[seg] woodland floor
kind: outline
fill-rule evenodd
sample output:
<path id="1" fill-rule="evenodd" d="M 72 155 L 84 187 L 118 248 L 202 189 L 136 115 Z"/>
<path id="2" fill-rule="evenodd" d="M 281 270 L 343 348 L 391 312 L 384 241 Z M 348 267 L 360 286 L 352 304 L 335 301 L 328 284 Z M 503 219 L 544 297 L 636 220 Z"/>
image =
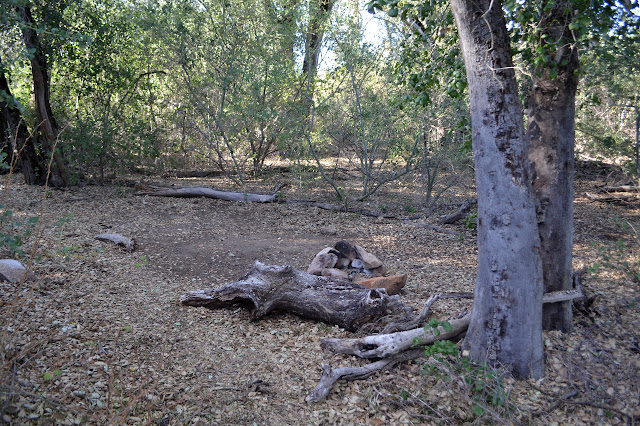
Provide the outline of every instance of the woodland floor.
<path id="1" fill-rule="evenodd" d="M 624 261 L 640 260 L 640 242 L 621 221 L 640 227 L 640 202 L 623 205 L 591 201 L 584 195 L 613 180 L 607 169 L 582 165 L 576 177 L 575 269 L 595 266 L 609 257 L 610 265 L 583 276 L 587 296 L 596 297 L 589 311 L 576 312 L 574 333 L 545 332 L 547 376 L 540 381 L 504 381 L 513 408 L 475 418 L 470 397 L 457 380 L 443 381 L 431 374 L 421 374 L 426 357 L 358 382 L 340 382 L 324 403 L 308 404 L 304 399 L 319 381 L 322 362 L 334 367 L 364 365 L 365 361 L 321 351 L 320 338 L 352 336 L 345 330 L 282 313 L 252 323 L 246 308 L 212 310 L 180 306 L 179 297 L 187 291 L 221 286 L 246 274 L 256 259 L 268 264 L 287 264 L 305 270 L 318 250 L 341 239 L 360 245 L 381 259 L 390 273 L 408 273 L 409 279 L 401 301 L 418 309 L 435 292 L 473 292 L 476 263 L 475 233 L 463 224 L 439 225 L 438 216 L 455 210 L 455 206 L 439 209 L 429 218 L 418 220 L 456 231 L 456 235 L 445 234 L 394 219 L 384 219 L 288 204 L 245 204 L 218 200 L 134 196 L 134 189 L 125 185 L 89 186 L 61 191 L 25 186 L 20 177 L 0 177 L 2 202 L 20 219 L 41 215 L 39 226 L 24 246 L 40 256 L 30 266 L 43 280 L 24 284 L 0 283 L 1 344 L 0 420 L 14 424 L 316 424 L 457 424 L 461 422 L 524 424 L 624 424 L 640 421 L 640 286 L 623 273 Z M 419 181 L 389 186 L 360 207 L 386 211 L 404 217 L 422 214 Z M 284 198 L 333 202 L 331 193 L 286 173 L 247 183 L 246 192 L 267 193 L 278 183 L 289 182 Z M 130 180 L 237 190 L 221 179 L 180 179 L 132 176 Z M 470 309 L 469 300 L 446 299 L 434 303 L 434 315 L 443 320 Z M 93 237 L 106 231 L 136 238 L 137 248 L 132 254 Z M 441 202 L 458 203 L 473 195 L 472 185 L 456 185 Z"/>

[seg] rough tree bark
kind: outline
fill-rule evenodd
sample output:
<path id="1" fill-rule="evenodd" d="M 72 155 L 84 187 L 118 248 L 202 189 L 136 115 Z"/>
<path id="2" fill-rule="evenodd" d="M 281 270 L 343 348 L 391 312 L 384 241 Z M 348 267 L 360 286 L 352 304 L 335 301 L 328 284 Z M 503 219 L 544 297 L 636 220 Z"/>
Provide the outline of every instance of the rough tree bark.
<path id="1" fill-rule="evenodd" d="M 239 280 L 215 289 L 193 291 L 181 296 L 181 303 L 188 306 L 205 307 L 211 309 L 226 307 L 243 302 L 252 305 L 252 319 L 258 319 L 274 311 L 288 312 L 302 317 L 337 325 L 349 331 L 355 331 L 365 324 L 388 314 L 390 309 L 404 310 L 404 305 L 398 300 L 398 296 L 388 296 L 385 289 L 368 289 L 346 280 L 316 276 L 294 269 L 290 266 L 269 266 L 256 261 L 251 271 Z"/>
<path id="2" fill-rule="evenodd" d="M 44 153 L 41 157 L 47 163 L 39 165 L 42 170 L 47 170 L 49 158 L 53 151 L 53 162 L 50 173 L 50 183 L 57 187 L 63 187 L 68 185 L 70 180 L 70 173 L 60 152 L 60 146 L 54 152 L 54 147 L 56 147 L 59 131 L 50 106 L 50 79 L 46 56 L 42 48 L 36 29 L 36 24 L 28 6 L 19 6 L 17 9 L 20 15 L 23 25 L 22 31 L 25 47 L 32 52 L 30 59 L 34 91 L 36 113 L 38 121 L 37 126 L 38 144 Z M 32 138 L 27 143 L 35 143 Z"/>
<path id="3" fill-rule="evenodd" d="M 575 37 L 569 27 L 574 11 L 564 2 L 559 2 L 543 15 L 539 27 L 541 45 L 555 51 L 544 66 L 534 70 L 532 77 L 532 90 L 528 99 L 528 118 L 529 160 L 533 171 L 532 182 L 537 212 L 545 292 L 572 290 L 572 272 L 574 178 L 575 98 L 578 82 L 577 70 L 579 66 L 578 51 L 574 41 Z M 572 302 L 546 304 L 543 309 L 543 328 L 550 330 L 556 329 L 566 332 L 572 331 L 573 325 Z"/>
<path id="4" fill-rule="evenodd" d="M 473 360 L 503 366 L 519 377 L 541 377 L 544 373 L 542 329 L 542 307 L 543 281 L 536 213 L 528 171 L 527 148 L 523 125 L 523 114 L 512 63 L 510 42 L 500 0 L 451 0 L 460 38 L 468 78 L 472 127 L 472 135 L 478 206 L 478 271 L 471 322 L 464 344 Z"/>

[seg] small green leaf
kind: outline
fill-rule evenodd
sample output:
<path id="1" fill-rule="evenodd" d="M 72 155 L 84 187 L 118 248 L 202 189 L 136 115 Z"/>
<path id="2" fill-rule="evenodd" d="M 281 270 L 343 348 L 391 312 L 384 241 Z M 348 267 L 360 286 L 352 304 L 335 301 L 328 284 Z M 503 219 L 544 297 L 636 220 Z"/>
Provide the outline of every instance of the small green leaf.
<path id="1" fill-rule="evenodd" d="M 45 372 L 43 378 L 44 376 L 44 380 L 48 381 L 52 379 L 53 377 L 50 372 Z"/>
<path id="2" fill-rule="evenodd" d="M 474 403 L 473 410 L 474 414 L 478 416 L 482 416 L 484 414 L 485 410 L 481 407 L 479 405 L 475 405 Z"/>

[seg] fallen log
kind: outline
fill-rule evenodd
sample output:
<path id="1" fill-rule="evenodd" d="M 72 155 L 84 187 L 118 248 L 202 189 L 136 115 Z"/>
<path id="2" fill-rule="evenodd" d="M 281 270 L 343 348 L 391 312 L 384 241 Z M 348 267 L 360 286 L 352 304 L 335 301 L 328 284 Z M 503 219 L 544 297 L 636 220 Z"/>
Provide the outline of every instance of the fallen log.
<path id="1" fill-rule="evenodd" d="M 223 191 L 212 189 L 213 188 L 195 186 L 193 187 L 164 187 L 148 185 L 137 185 L 139 191 L 134 194 L 137 195 L 161 196 L 168 197 L 204 197 L 239 202 L 245 202 L 268 203 L 276 201 L 276 194 L 259 194 Z"/>
<path id="2" fill-rule="evenodd" d="M 620 204 L 624 205 L 636 201 L 640 201 L 640 196 L 636 195 L 637 196 L 604 196 L 600 197 L 590 193 L 586 192 L 586 197 L 593 201 L 604 202 L 616 204 Z"/>
<path id="3" fill-rule="evenodd" d="M 629 192 L 640 193 L 640 187 L 633 185 L 620 185 L 618 186 L 604 186 L 600 188 L 599 189 L 604 192 Z"/>
<path id="4" fill-rule="evenodd" d="M 269 266 L 256 261 L 250 272 L 239 280 L 214 289 L 192 291 L 181 296 L 181 303 L 187 306 L 204 307 L 211 309 L 230 307 L 238 303 L 250 304 L 252 319 L 257 320 L 274 311 L 289 312 L 304 318 L 312 319 L 339 326 L 349 331 L 357 331 L 362 325 L 387 315 L 390 310 L 404 309 L 404 305 L 399 300 L 399 296 L 389 296 L 385 289 L 368 289 L 347 280 L 318 276 L 294 269 L 290 265 L 278 266 Z"/>
<path id="5" fill-rule="evenodd" d="M 439 326 L 440 333 L 436 336 L 431 328 L 423 327 L 405 331 L 388 334 L 384 334 L 368 336 L 362 338 L 346 339 L 324 338 L 321 342 L 321 347 L 333 353 L 354 355 L 363 358 L 386 358 L 415 347 L 418 340 L 422 346 L 431 344 L 437 340 L 450 340 L 465 332 L 469 326 L 471 315 L 469 314 L 462 318 L 449 321 L 452 330 L 446 330 Z"/>
<path id="6" fill-rule="evenodd" d="M 464 218 L 470 211 L 473 205 L 477 204 L 477 199 L 468 199 L 462 203 L 459 209 L 455 212 L 451 214 L 447 215 L 441 217 L 442 223 L 447 224 L 452 224 L 459 220 Z"/>

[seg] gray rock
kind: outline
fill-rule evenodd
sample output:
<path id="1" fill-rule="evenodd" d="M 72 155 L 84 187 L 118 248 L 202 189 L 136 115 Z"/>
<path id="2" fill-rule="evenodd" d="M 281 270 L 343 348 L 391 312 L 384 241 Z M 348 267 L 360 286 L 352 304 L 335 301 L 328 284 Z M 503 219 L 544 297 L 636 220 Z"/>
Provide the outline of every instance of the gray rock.
<path id="1" fill-rule="evenodd" d="M 360 259 L 356 259 L 351 262 L 351 266 L 353 269 L 361 271 L 364 267 L 364 262 Z"/>
<path id="2" fill-rule="evenodd" d="M 111 242 L 120 246 L 124 248 L 128 251 L 131 252 L 135 250 L 135 242 L 132 238 L 125 237 L 119 234 L 104 233 L 106 234 L 98 234 L 95 238 L 100 241 Z"/>
<path id="3" fill-rule="evenodd" d="M 33 272 L 29 270 L 20 262 L 16 260 L 12 259 L 0 259 L 0 281 L 20 282 L 24 278 L 26 272 L 26 281 L 33 281 L 38 280 L 36 276 Z"/>
<path id="4" fill-rule="evenodd" d="M 354 246 L 343 240 L 336 242 L 335 247 L 341 254 L 343 256 L 347 258 L 352 261 L 358 257 L 358 253 Z"/>
<path id="5" fill-rule="evenodd" d="M 326 268 L 321 271 L 321 275 L 333 278 L 343 279 L 347 280 L 349 279 L 348 274 L 345 270 L 341 269 L 333 268 Z"/>
<path id="6" fill-rule="evenodd" d="M 316 275 L 322 275 L 322 270 L 329 268 L 334 268 L 338 260 L 338 254 L 332 247 L 327 247 L 319 252 L 315 257 L 311 263 L 307 271 L 308 273 Z"/>
<path id="7" fill-rule="evenodd" d="M 382 266 L 382 262 L 375 256 L 369 253 L 361 247 L 355 244 L 355 248 L 358 254 L 358 258 L 362 259 L 364 263 L 364 269 L 374 269 Z"/>

